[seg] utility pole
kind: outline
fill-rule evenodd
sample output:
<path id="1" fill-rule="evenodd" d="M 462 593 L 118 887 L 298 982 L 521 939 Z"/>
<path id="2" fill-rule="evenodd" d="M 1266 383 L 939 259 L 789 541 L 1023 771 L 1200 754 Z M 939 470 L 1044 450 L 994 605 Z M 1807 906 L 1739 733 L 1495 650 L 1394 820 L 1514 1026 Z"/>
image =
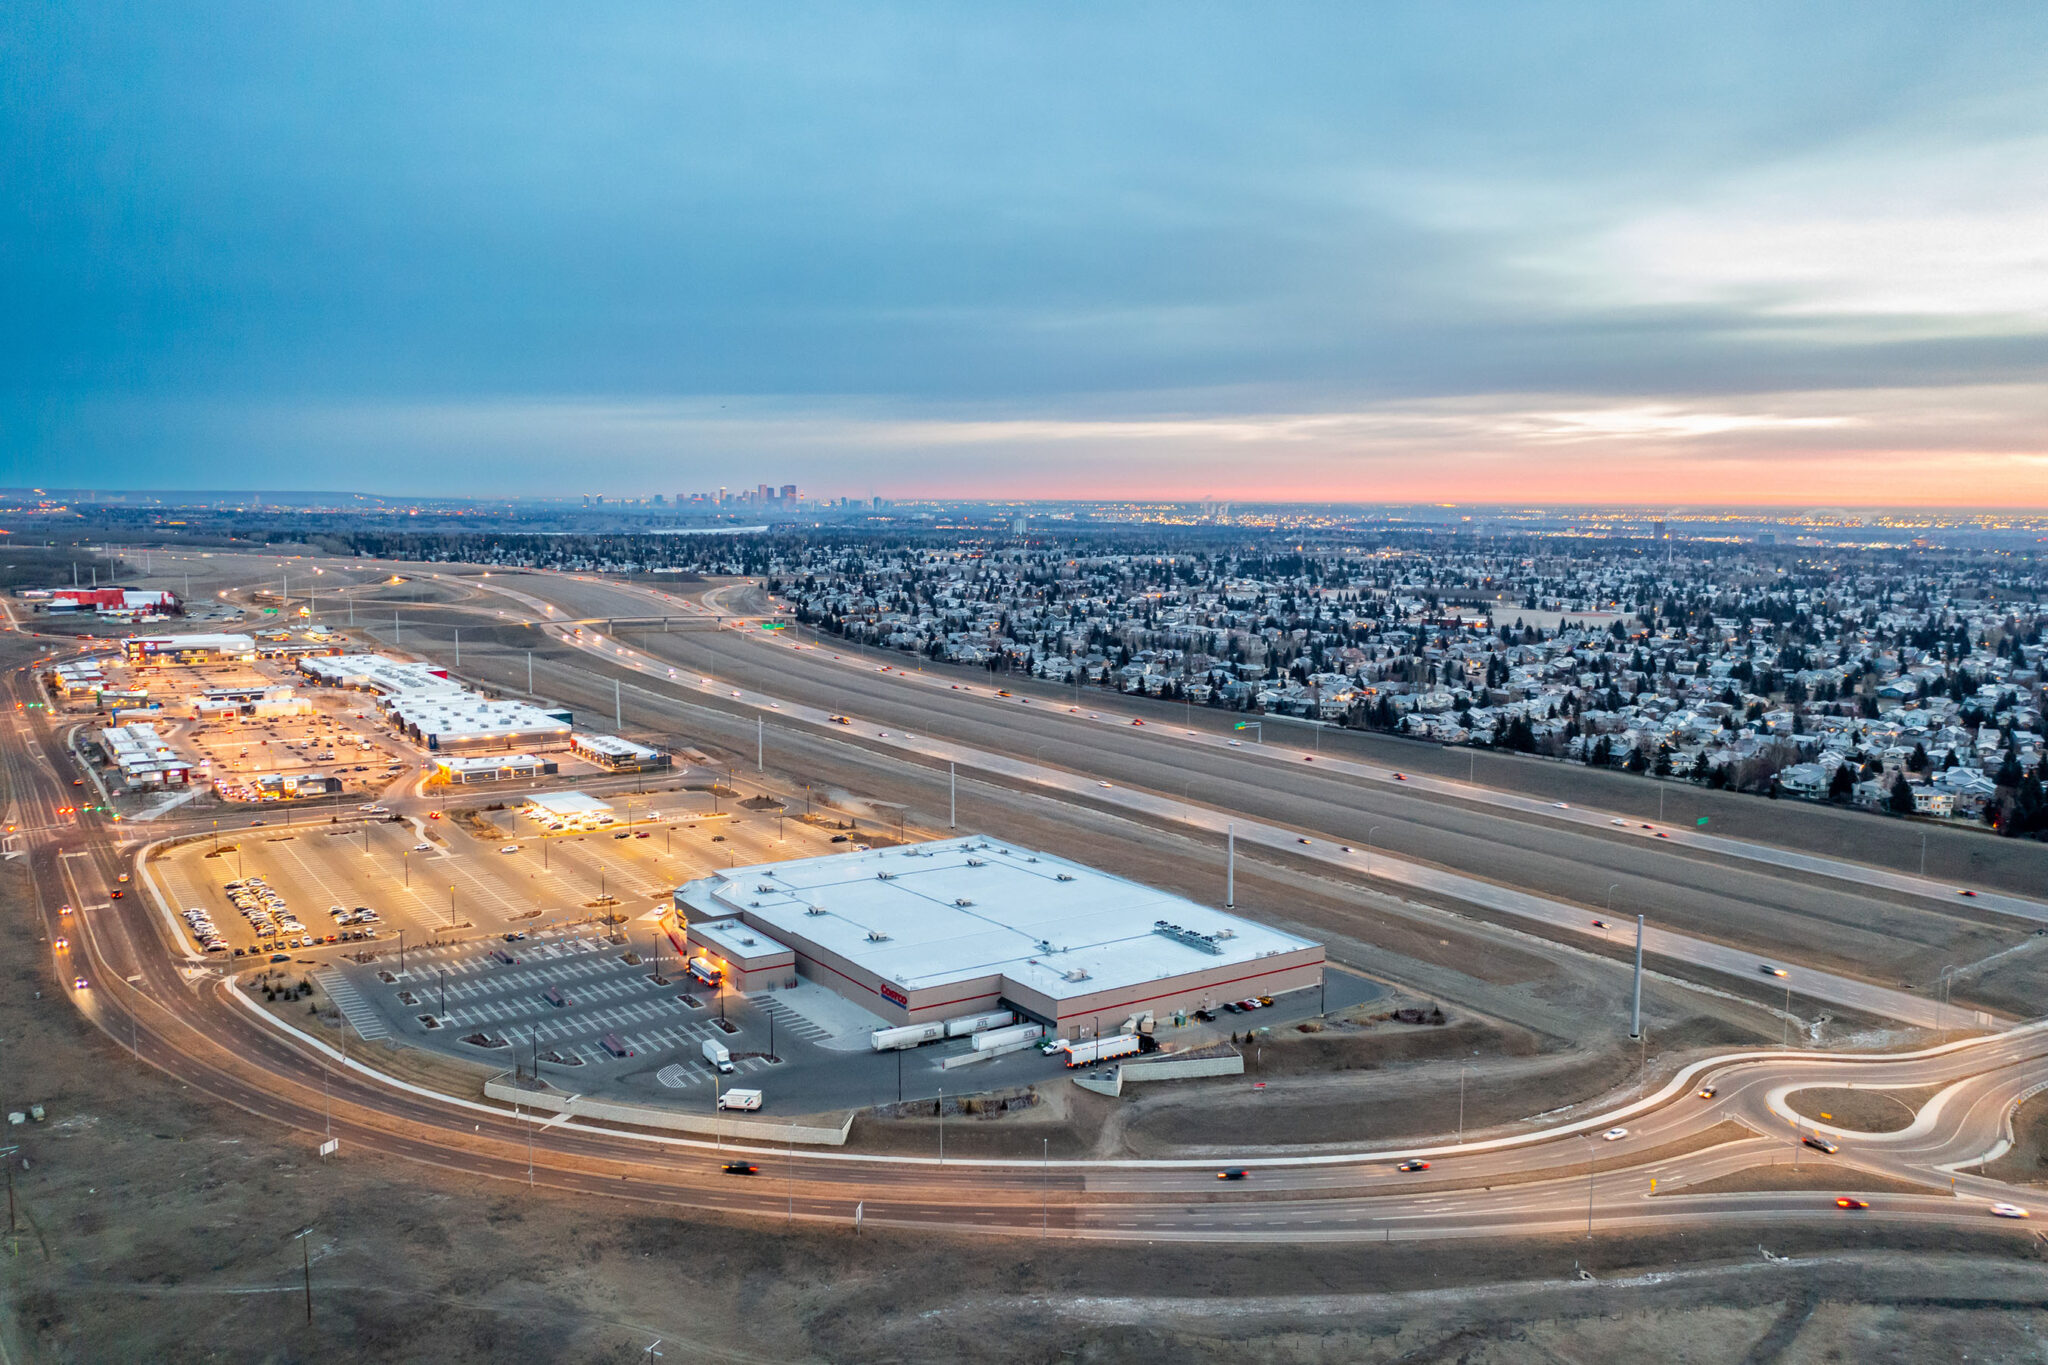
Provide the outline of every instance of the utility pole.
<path id="1" fill-rule="evenodd" d="M 765 771 L 765 717 L 757 717 L 757 771 Z"/>
<path id="2" fill-rule="evenodd" d="M 948 825 L 949 829 L 956 827 L 957 805 L 957 771 L 955 762 L 949 760 L 949 818 Z"/>
<path id="3" fill-rule="evenodd" d="M 1644 925 L 1644 916 L 1639 914 L 1637 928 L 1635 951 L 1633 997 L 1630 1038 L 1642 1038 L 1641 1013 Z"/>
<path id="4" fill-rule="evenodd" d="M 533 695 L 533 659 L 532 650 L 527 650 L 526 655 L 528 691 L 529 696 Z"/>
<path id="5" fill-rule="evenodd" d="M 394 647 L 398 644 L 402 638 L 401 629 L 400 616 L 398 611 L 394 608 Z"/>
<path id="6" fill-rule="evenodd" d="M 1226 909 L 1234 909 L 1234 823 L 1227 823 L 1226 829 L 1227 851 L 1226 874 Z"/>
<path id="7" fill-rule="evenodd" d="M 453 629 L 453 646 L 454 656 L 453 663 L 456 668 L 460 669 L 460 635 L 459 626 Z"/>

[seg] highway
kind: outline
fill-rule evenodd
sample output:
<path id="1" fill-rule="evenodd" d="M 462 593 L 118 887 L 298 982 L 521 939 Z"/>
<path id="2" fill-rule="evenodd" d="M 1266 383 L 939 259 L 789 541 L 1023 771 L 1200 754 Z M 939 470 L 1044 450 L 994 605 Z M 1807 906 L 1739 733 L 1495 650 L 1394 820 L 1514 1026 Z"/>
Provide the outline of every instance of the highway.
<path id="1" fill-rule="evenodd" d="M 1754 1050 L 1699 1064 L 1645 1099 L 1552 1130 L 1467 1143 L 1308 1155 L 1245 1154 L 1246 1180 L 1217 1181 L 1214 1161 L 1027 1161 L 747 1148 L 761 1173 L 750 1180 L 722 1174 L 734 1146 L 543 1120 L 408 1089 L 258 1016 L 215 969 L 186 963 L 146 896 L 111 897 L 137 843 L 100 815 L 63 816 L 71 777 L 47 712 L 19 711 L 0 753 L 47 935 L 69 932 L 74 947 L 50 956 L 54 981 L 83 973 L 94 984 L 72 995 L 87 1018 L 164 1074 L 253 1115 L 343 1144 L 465 1173 L 671 1207 L 846 1223 L 858 1208 L 865 1224 L 1113 1239 L 1300 1242 L 1672 1229 L 1731 1219 L 1752 1223 L 1845 1218 L 1821 1192 L 1684 1193 L 1689 1186 L 1797 1153 L 1786 1093 L 1807 1085 L 1946 1086 L 1909 1129 L 1891 1135 L 1845 1135 L 1839 1156 L 1806 1158 L 1839 1171 L 1846 1190 L 1865 1172 L 1926 1187 L 1928 1194 L 1874 1194 L 1865 1217 L 1924 1224 L 1985 1221 L 1987 1206 L 2015 1192 L 1965 1169 L 1999 1150 L 2014 1103 L 2048 1081 L 2048 1030 L 2032 1024 L 1916 1053 L 1864 1056 Z M 1056 762 L 1012 757 L 986 727 L 978 744 L 919 720 L 906 750 L 929 762 L 974 760 L 1007 779 L 1049 788 L 1083 810 L 1091 803 L 1164 819 L 1159 792 L 1096 778 L 1068 760 L 1108 747 L 1109 726 L 1067 740 Z M 791 695 L 669 677 L 661 658 L 611 641 L 604 667 L 656 692 L 709 696 L 774 713 L 809 704 Z M 1277 840 L 1295 856 L 1347 859 L 1354 855 L 1296 844 L 1293 823 L 1206 807 L 1183 818 L 1234 822 L 1245 840 Z M 1649 866 L 1669 851 L 1587 829 L 1571 836 L 1644 862 L 1641 881 L 1678 884 L 1682 874 Z M 901 740 L 897 722 L 854 707 L 871 694 L 851 687 L 836 714 L 858 715 L 864 744 Z M 1803 992 L 1885 987 L 1818 969 L 1796 983 Z M 1430 860 L 1394 862 L 1377 854 L 1371 876 L 1447 875 Z M 1259 801 L 1289 799 L 1282 785 L 1345 785 L 1285 769 L 1288 781 L 1252 786 Z M 1276 770 L 1269 758 L 1246 762 L 1233 750 L 1211 756 L 1245 773 Z M 33 682 L 20 671 L 9 676 L 16 702 L 31 699 Z M 1414 1156 L 1434 1163 L 1428 1172 L 1399 1173 L 1394 1164 Z M 1631 1134 L 1612 1144 L 1592 1135 L 1617 1123 Z M 806 713 L 777 720 L 847 729 Z M 766 651 L 728 630 L 729 649 Z M 1710 1101 L 1694 1093 L 1709 1080 L 1718 1088 Z M 1708 940 L 1663 949 L 1699 953 Z"/>

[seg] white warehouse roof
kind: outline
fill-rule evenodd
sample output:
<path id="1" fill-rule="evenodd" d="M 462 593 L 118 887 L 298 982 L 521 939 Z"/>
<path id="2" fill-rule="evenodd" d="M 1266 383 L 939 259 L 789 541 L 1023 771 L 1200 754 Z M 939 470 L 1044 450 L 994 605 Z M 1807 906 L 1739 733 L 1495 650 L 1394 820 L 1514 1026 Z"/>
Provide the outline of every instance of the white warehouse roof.
<path id="1" fill-rule="evenodd" d="M 786 941 L 811 942 L 911 991 L 997 974 L 1059 1000 L 1316 947 L 1308 940 L 1058 857 L 970 835 L 915 845 L 725 870 L 680 888 L 677 899 L 705 916 L 739 916 L 772 929 Z M 1182 931 L 1178 935 L 1159 931 L 1161 921 Z"/>

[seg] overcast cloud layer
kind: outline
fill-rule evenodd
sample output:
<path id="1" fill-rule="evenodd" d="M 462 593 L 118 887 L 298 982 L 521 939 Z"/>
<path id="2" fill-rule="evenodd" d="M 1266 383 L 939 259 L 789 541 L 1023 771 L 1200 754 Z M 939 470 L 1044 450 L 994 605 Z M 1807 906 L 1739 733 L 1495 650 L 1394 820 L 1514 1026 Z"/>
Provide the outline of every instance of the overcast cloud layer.
<path id="1" fill-rule="evenodd" d="M 815 493 L 2048 505 L 2048 12 L 2033 6 L 1030 5 L 19 5 L 0 20 L 0 447 L 6 484 L 353 489 L 423 494 L 639 493 L 794 480 Z"/>

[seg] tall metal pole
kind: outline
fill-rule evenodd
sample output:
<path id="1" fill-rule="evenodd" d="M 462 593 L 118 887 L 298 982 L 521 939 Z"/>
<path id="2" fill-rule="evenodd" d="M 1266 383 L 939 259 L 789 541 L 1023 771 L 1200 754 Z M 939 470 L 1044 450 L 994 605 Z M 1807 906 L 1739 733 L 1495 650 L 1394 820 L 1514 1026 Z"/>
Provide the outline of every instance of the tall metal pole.
<path id="1" fill-rule="evenodd" d="M 956 827 L 957 807 L 957 777 L 956 764 L 949 760 L 949 816 L 948 825 L 949 829 Z"/>
<path id="2" fill-rule="evenodd" d="M 1234 823 L 1228 823 L 1226 827 L 1227 852 L 1226 875 L 1226 909 L 1234 909 Z"/>
<path id="3" fill-rule="evenodd" d="M 460 668 L 460 637 L 459 626 L 453 630 L 454 667 Z"/>
<path id="4" fill-rule="evenodd" d="M 622 688 L 620 680 L 615 677 L 615 728 L 623 728 L 622 709 Z"/>
<path id="5" fill-rule="evenodd" d="M 532 650 L 527 650 L 526 654 L 528 690 L 529 695 L 533 695 L 533 663 Z"/>
<path id="6" fill-rule="evenodd" d="M 1630 1038 L 1642 1037 L 1641 1020 L 1644 916 L 1639 913 L 1635 951 L 1633 997 Z"/>
<path id="7" fill-rule="evenodd" d="M 765 771 L 765 718 L 757 716 L 757 771 Z"/>

